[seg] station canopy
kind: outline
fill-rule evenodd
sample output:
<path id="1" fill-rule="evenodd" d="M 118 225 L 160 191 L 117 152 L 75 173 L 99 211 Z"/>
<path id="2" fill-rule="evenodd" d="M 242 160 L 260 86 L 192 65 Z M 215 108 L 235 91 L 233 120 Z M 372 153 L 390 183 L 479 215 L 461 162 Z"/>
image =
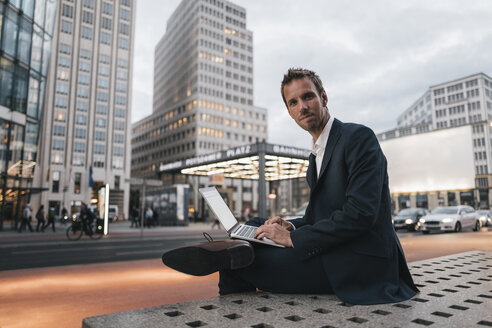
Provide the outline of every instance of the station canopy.
<path id="1" fill-rule="evenodd" d="M 248 179 L 253 180 L 259 180 L 260 176 L 261 159 L 264 159 L 264 175 L 266 181 L 273 181 L 305 177 L 308 165 L 309 150 L 294 147 L 264 143 L 256 143 L 228 149 L 223 151 L 212 153 L 161 165 L 159 169 L 159 173 L 178 173 L 192 175 L 201 175 L 205 176 L 222 175 L 226 178 Z"/>

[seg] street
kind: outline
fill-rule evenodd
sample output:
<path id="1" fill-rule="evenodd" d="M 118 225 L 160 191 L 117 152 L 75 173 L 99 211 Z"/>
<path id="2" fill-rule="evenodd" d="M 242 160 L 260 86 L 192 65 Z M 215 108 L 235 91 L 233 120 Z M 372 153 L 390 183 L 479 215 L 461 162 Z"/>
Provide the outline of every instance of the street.
<path id="1" fill-rule="evenodd" d="M 1 253 L 0 290 L 0 327 L 80 327 L 84 317 L 217 296 L 218 273 L 204 277 L 193 277 L 176 272 L 163 266 L 160 257 L 163 251 L 185 243 L 202 241 L 201 231 L 195 231 L 183 230 L 172 234 L 164 231 L 157 231 L 141 240 L 136 236 L 120 235 L 97 241 L 90 240 L 86 237 L 81 241 L 73 243 L 62 239 L 63 235 L 52 241 L 32 240 L 21 245 L 17 242 L 0 240 Z M 481 232 L 469 232 L 423 235 L 419 233 L 398 233 L 408 261 L 413 261 L 473 250 L 492 251 L 492 229 L 483 228 Z M 221 236 L 222 232 L 215 230 L 206 232 Z M 14 269 L 17 265 L 22 268 L 31 267 L 31 269 Z"/>

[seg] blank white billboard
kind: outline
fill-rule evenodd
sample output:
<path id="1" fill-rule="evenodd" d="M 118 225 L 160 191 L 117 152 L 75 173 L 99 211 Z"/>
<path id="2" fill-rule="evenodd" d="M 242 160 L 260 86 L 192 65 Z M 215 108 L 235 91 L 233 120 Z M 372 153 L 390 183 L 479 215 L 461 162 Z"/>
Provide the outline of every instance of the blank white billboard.
<path id="1" fill-rule="evenodd" d="M 391 139 L 379 142 L 388 162 L 389 185 L 391 193 L 404 193 L 464 189 L 475 189 L 475 179 L 474 156 L 472 144 L 472 127 L 469 125 L 460 127 L 446 129 Z"/>

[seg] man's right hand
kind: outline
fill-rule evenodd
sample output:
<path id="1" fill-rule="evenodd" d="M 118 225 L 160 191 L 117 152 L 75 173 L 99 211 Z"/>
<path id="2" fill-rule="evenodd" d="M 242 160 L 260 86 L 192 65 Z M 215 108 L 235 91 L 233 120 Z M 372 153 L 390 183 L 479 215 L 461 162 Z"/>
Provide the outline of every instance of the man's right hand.
<path id="1" fill-rule="evenodd" d="M 265 225 L 278 224 L 282 227 L 288 230 L 288 231 L 292 231 L 293 229 L 293 225 L 285 220 L 278 216 L 271 218 L 264 222 Z"/>

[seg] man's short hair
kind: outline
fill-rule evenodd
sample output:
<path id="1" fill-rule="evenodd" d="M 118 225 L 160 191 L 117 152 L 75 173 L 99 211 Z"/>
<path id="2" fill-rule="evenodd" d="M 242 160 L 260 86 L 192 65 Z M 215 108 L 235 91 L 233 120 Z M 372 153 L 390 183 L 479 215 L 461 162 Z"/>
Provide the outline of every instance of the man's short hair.
<path id="1" fill-rule="evenodd" d="M 292 81 L 294 80 L 301 79 L 306 77 L 310 79 L 313 83 L 320 97 L 324 89 L 322 82 L 318 75 L 313 71 L 301 68 L 290 68 L 283 78 L 281 85 L 281 92 L 283 100 L 287 107 L 287 103 L 284 94 L 284 87 Z"/>

